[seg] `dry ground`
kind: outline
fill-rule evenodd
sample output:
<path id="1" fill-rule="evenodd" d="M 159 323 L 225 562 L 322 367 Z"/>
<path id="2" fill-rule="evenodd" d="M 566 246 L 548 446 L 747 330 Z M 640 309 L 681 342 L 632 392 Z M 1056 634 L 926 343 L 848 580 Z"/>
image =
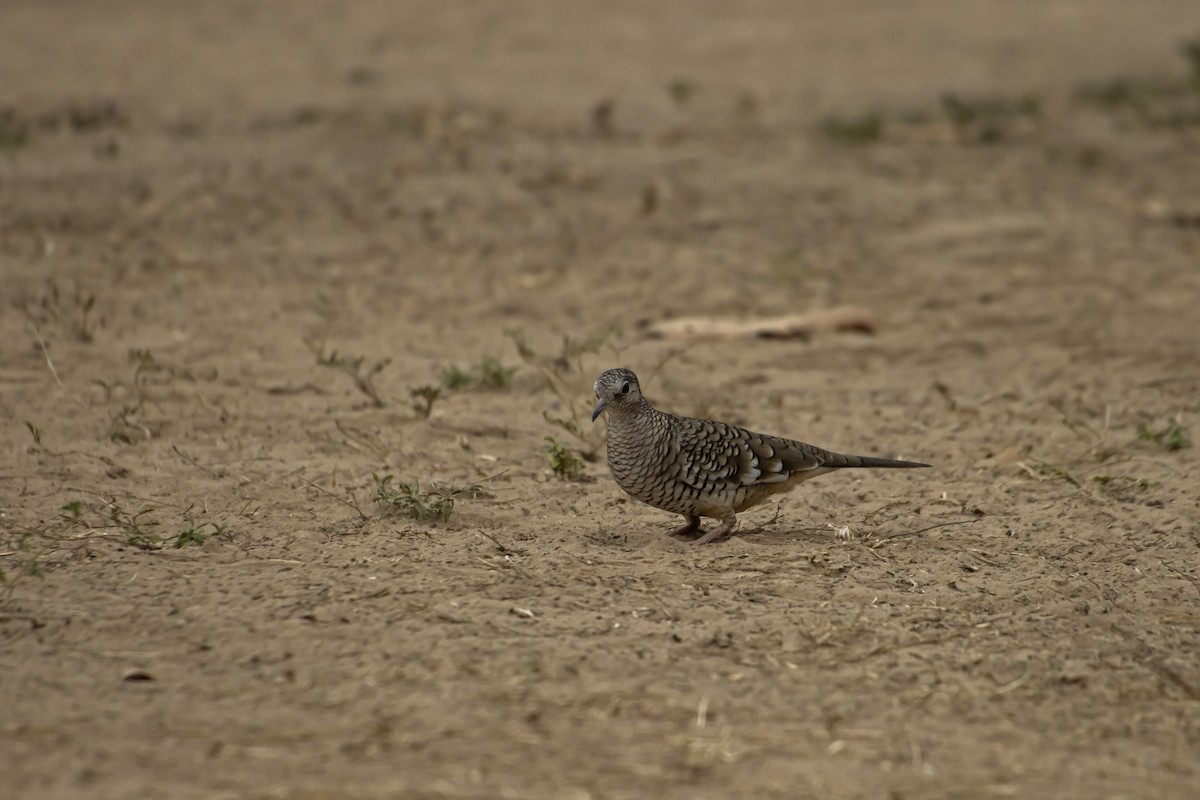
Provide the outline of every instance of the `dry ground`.
<path id="1" fill-rule="evenodd" d="M 0 793 L 9 798 L 642 797 L 1193 797 L 1200 782 L 1200 466 L 1180 437 L 1196 431 L 1200 286 L 1200 116 L 1179 43 L 1200 33 L 1195 1 L 788 3 L 93 2 L 6 0 L 0 8 L 0 569 Z M 934 471 L 832 474 L 745 518 L 737 537 L 697 550 L 663 535 L 677 520 L 623 499 L 599 460 L 575 483 L 550 474 L 544 436 L 589 449 L 603 429 L 584 420 L 584 444 L 544 420 L 587 406 L 589 381 L 618 362 L 640 370 L 651 398 L 675 411 L 716 416 L 845 451 L 919 458 Z M 697 313 L 739 316 L 807 311 L 848 303 L 872 310 L 878 330 L 782 341 L 652 341 L 638 334 L 644 322 Z M 418 521 L 372 502 L 373 475 L 456 488 L 490 476 L 483 496 L 460 497 L 448 522 Z M 508 386 L 445 391 L 424 419 L 409 392 L 489 357 L 519 368 Z M 548 360 L 569 336 L 594 346 L 550 369 L 561 398 L 506 336 L 511 329 Z M 1117 75 L 1149 80 L 1154 87 L 1088 104 L 1076 90 Z"/>

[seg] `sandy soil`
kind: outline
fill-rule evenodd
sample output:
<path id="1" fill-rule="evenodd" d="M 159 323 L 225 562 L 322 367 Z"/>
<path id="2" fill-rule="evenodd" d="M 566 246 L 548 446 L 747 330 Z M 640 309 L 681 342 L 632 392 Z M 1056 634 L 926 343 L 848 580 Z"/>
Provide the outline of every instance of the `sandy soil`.
<path id="1" fill-rule="evenodd" d="M 1184 437 L 1197 432 L 1200 281 L 1200 113 L 1178 45 L 1200 34 L 1195 1 L 747 3 L 105 2 L 6 0 L 0 9 L 0 790 L 6 798 L 190 798 L 1193 797 L 1200 782 L 1200 465 Z M 935 470 L 830 474 L 744 517 L 737 536 L 702 549 L 666 537 L 676 518 L 624 499 L 603 467 L 602 427 L 582 418 L 581 442 L 546 420 L 583 413 L 595 375 L 616 364 L 637 368 L 656 403 L 845 451 L 921 459 Z M 654 340 L 644 324 L 694 314 L 746 319 L 847 305 L 869 309 L 875 333 L 819 333 L 806 340 Z M 444 491 L 482 481 L 483 494 L 460 493 L 447 522 L 373 502 L 375 475 Z M 411 393 L 491 357 L 518 371 L 501 385 L 443 389 L 426 418 Z M 599 457 L 573 482 L 551 473 L 544 436 Z M 1120 75 L 1168 89 L 1088 104 L 1079 87 Z"/>

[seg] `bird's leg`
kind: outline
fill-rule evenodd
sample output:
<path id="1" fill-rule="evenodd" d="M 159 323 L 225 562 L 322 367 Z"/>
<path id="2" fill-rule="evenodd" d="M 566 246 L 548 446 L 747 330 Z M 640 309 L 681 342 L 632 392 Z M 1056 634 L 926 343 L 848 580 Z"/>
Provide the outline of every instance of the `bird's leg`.
<path id="1" fill-rule="evenodd" d="M 693 546 L 704 545 L 732 532 L 736 526 L 736 518 L 735 514 L 731 513 L 723 518 L 719 524 L 691 542 Z"/>
<path id="2" fill-rule="evenodd" d="M 684 525 L 670 532 L 670 536 L 677 536 L 687 534 L 693 532 L 700 526 L 701 520 L 699 516 L 684 515 L 686 521 Z"/>

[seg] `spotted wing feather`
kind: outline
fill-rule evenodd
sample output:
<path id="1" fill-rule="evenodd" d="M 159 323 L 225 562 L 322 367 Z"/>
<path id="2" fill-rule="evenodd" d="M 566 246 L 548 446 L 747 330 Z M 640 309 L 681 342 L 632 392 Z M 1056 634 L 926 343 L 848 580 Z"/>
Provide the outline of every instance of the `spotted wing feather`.
<path id="1" fill-rule="evenodd" d="M 679 417 L 675 426 L 679 437 L 679 480 L 697 489 L 709 491 L 719 488 L 733 488 L 786 483 L 797 474 L 821 470 L 828 455 L 822 450 L 805 444 L 753 432 L 721 422 Z"/>

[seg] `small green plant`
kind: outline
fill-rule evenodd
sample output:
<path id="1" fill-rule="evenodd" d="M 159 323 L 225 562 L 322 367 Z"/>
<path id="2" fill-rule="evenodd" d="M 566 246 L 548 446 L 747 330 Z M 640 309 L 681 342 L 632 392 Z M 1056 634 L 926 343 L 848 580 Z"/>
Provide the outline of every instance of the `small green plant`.
<path id="1" fill-rule="evenodd" d="M 442 368 L 439 374 L 439 383 L 442 388 L 453 391 L 477 387 L 487 389 L 505 389 L 510 387 L 517 367 L 507 367 L 496 357 L 489 355 L 483 357 L 480 363 L 468 369 L 462 369 L 455 363 Z"/>
<path id="2" fill-rule="evenodd" d="M 60 516 L 67 522 L 71 524 L 83 524 L 84 505 L 83 501 L 75 500 L 62 506 Z"/>
<path id="3" fill-rule="evenodd" d="M 391 363 L 392 359 L 388 357 L 367 365 L 365 356 L 349 358 L 342 356 L 334 349 L 325 355 L 323 346 L 314 346 L 313 349 L 317 356 L 317 363 L 322 366 L 338 370 L 352 378 L 357 389 L 371 400 L 376 407 L 384 407 L 385 403 L 374 383 L 375 378 Z"/>
<path id="4" fill-rule="evenodd" d="M 199 524 L 187 517 L 185 528 L 175 537 L 168 542 L 174 549 L 180 549 L 192 545 L 202 545 L 211 538 L 226 540 L 231 540 L 232 536 L 225 525 L 221 525 L 214 523 L 205 523 Z"/>
<path id="5" fill-rule="evenodd" d="M 479 365 L 475 368 L 479 374 L 479 383 L 482 387 L 490 389 L 505 389 L 510 387 L 517 368 L 504 366 L 496 357 L 488 355 L 484 357 Z"/>
<path id="6" fill-rule="evenodd" d="M 67 312 L 70 320 L 69 328 L 79 341 L 87 343 L 94 341 L 95 321 L 90 317 L 95 305 L 95 296 L 91 294 L 83 294 L 77 285 L 71 300 L 73 313 Z M 57 287 L 54 287 L 55 303 L 59 300 Z"/>
<path id="7" fill-rule="evenodd" d="M 25 533 L 18 538 L 18 550 L 25 553 L 33 553 L 25 568 L 25 573 L 31 577 L 44 578 L 45 575 L 38 561 L 38 554 L 34 553 L 30 541 L 33 535 L 32 533 Z"/>
<path id="8" fill-rule="evenodd" d="M 19 533 L 0 529 L 0 603 L 12 592 L 15 583 L 27 576 L 43 577 L 42 563 L 49 554 L 77 548 L 81 542 L 112 541 L 141 550 L 152 551 L 198 545 L 213 539 L 232 540 L 232 535 L 225 525 L 214 523 L 196 523 L 188 509 L 181 509 L 183 524 L 179 532 L 169 536 L 163 534 L 163 526 L 157 518 L 158 510 L 152 507 L 129 508 L 113 497 L 97 507 L 91 508 L 81 499 L 72 500 L 61 506 L 56 519 L 50 520 L 38 529 Z"/>
<path id="9" fill-rule="evenodd" d="M 43 531 L 25 531 L 19 535 L 12 531 L 0 531 L 0 551 L 0 556 L 8 565 L 8 569 L 0 567 L 0 605 L 10 597 L 19 583 L 27 578 L 44 578 L 45 575 L 39 559 L 50 549 L 43 545 L 39 548 L 34 546 L 43 540 Z"/>
<path id="10" fill-rule="evenodd" d="M 140 386 L 145 382 L 149 382 L 151 377 L 159 376 L 163 379 L 155 382 L 167 383 L 173 377 L 169 368 L 159 363 L 150 350 L 144 349 L 131 348 L 128 352 L 128 359 L 134 366 L 134 386 Z"/>
<path id="11" fill-rule="evenodd" d="M 1168 88 L 1162 81 L 1122 76 L 1118 76 L 1102 80 L 1088 82 L 1079 86 L 1074 95 L 1082 103 L 1100 108 L 1117 109 L 1125 107 L 1140 108 L 1152 100 L 1168 93 Z"/>
<path id="12" fill-rule="evenodd" d="M 128 513 L 113 501 L 109 503 L 107 510 L 112 524 L 123 532 L 125 544 L 144 550 L 154 550 L 162 548 L 162 538 L 153 530 L 159 527 L 160 523 L 150 518 L 156 509 L 147 507 L 133 514 Z"/>
<path id="13" fill-rule="evenodd" d="M 351 69 L 346 75 L 346 79 L 349 84 L 355 86 L 365 86 L 374 83 L 378 77 L 376 72 L 365 66 L 358 66 Z"/>
<path id="14" fill-rule="evenodd" d="M 1039 472 L 1061 478 L 1069 478 L 1069 471 L 1064 467 L 1044 462 L 1038 465 Z"/>
<path id="15" fill-rule="evenodd" d="M 11 108 L 0 108 L 0 149 L 17 149 L 27 145 L 30 139 L 29 123 Z"/>
<path id="16" fill-rule="evenodd" d="M 127 354 L 128 361 L 133 365 L 133 376 L 130 382 L 95 379 L 91 382 L 103 391 L 105 405 L 119 396 L 125 398 L 118 409 L 111 413 L 109 421 L 109 439 L 114 443 L 131 445 L 154 438 L 154 433 L 143 417 L 147 410 L 155 407 L 150 388 L 158 386 L 165 386 L 179 380 L 195 383 L 201 381 L 215 381 L 219 375 L 216 369 L 206 369 L 196 370 L 188 366 L 169 363 L 159 358 L 149 349 L 131 348 Z"/>
<path id="17" fill-rule="evenodd" d="M 1189 67 L 1190 79 L 1192 87 L 1195 91 L 1200 92 L 1200 39 L 1187 40 L 1181 44 L 1181 53 L 1187 62 Z"/>
<path id="18" fill-rule="evenodd" d="M 148 427 L 137 419 L 143 408 L 143 403 L 139 402 L 133 405 L 125 404 L 110 418 L 109 436 L 111 441 L 118 444 L 134 445 L 139 434 L 145 441 L 153 438 L 152 433 Z"/>
<path id="19" fill-rule="evenodd" d="M 386 458 L 390 448 L 385 443 L 378 432 L 352 426 L 339 420 L 335 420 L 335 427 L 343 436 L 342 443 L 356 450 L 370 452 L 382 460 Z"/>
<path id="20" fill-rule="evenodd" d="M 15 149 L 28 144 L 34 131 L 57 131 L 84 132 L 127 124 L 127 116 L 111 101 L 94 101 L 72 102 L 60 107 L 36 114 L 23 113 L 10 106 L 0 108 L 0 149 Z"/>
<path id="21" fill-rule="evenodd" d="M 755 94 L 749 91 L 744 91 L 738 95 L 735 104 L 735 111 L 738 116 L 745 119 L 751 119 L 759 112 L 759 99 Z"/>
<path id="22" fill-rule="evenodd" d="M 451 364 L 441 369 L 439 376 L 439 382 L 441 387 L 452 391 L 471 387 L 476 380 L 469 370 L 463 370 L 455 364 Z"/>
<path id="23" fill-rule="evenodd" d="M 384 507 L 396 510 L 418 521 L 437 519 L 444 523 L 449 521 L 453 513 L 456 501 L 463 498 L 477 497 L 483 493 L 481 485 L 475 482 L 459 488 L 447 489 L 432 488 L 423 492 L 418 482 L 407 483 L 395 481 L 394 475 L 388 474 L 380 475 L 373 472 L 372 476 L 375 486 L 373 497 L 374 501 Z"/>
<path id="24" fill-rule="evenodd" d="M 672 101 L 678 106 L 682 107 L 687 105 L 695 94 L 695 87 L 694 83 L 686 79 L 678 78 L 669 82 L 667 86 L 667 92 Z"/>
<path id="25" fill-rule="evenodd" d="M 546 436 L 545 440 L 548 444 L 543 448 L 546 453 L 553 473 L 561 479 L 572 481 L 578 480 L 584 475 L 584 462 L 579 456 L 562 443 L 550 436 Z"/>
<path id="26" fill-rule="evenodd" d="M 179 379 L 194 383 L 201 380 L 206 381 L 214 381 L 219 376 L 215 369 L 205 370 L 197 373 L 189 367 L 173 365 L 160 360 L 148 349 L 133 348 L 128 351 L 129 361 L 135 365 L 134 376 L 134 385 L 140 386 L 146 383 L 167 384 Z"/>
<path id="27" fill-rule="evenodd" d="M 65 330 L 75 339 L 84 343 L 92 343 L 98 323 L 92 316 L 96 301 L 95 295 L 83 291 L 77 283 L 71 294 L 61 290 L 53 279 L 48 279 L 45 292 L 32 306 L 27 302 L 22 302 L 17 305 L 35 325 L 51 323 Z"/>
<path id="28" fill-rule="evenodd" d="M 1029 94 L 1018 97 L 968 98 L 948 92 L 941 95 L 940 101 L 943 113 L 955 128 L 961 140 L 984 143 L 994 143 L 1003 139 L 1014 125 L 1023 120 L 1036 121 L 1041 116 L 1041 101 L 1037 96 Z"/>
<path id="29" fill-rule="evenodd" d="M 25 425 L 30 432 L 33 438 L 35 446 L 40 447 L 42 444 L 42 437 L 43 433 L 42 430 L 31 422 L 25 421 Z"/>
<path id="30" fill-rule="evenodd" d="M 148 506 L 136 512 L 128 512 L 114 499 L 108 502 L 105 510 L 109 524 L 120 532 L 126 545 L 147 551 L 160 550 L 167 548 L 177 549 L 203 544 L 213 537 L 227 541 L 233 538 L 226 525 L 214 523 L 197 523 L 186 510 L 184 514 L 184 527 L 176 535 L 164 537 L 160 532 L 163 527 L 159 520 L 152 518 L 157 509 Z M 63 519 L 71 524 L 86 525 L 82 501 L 75 501 L 63 507 Z"/>
<path id="31" fill-rule="evenodd" d="M 1092 476 L 1092 481 L 1102 486 L 1115 486 L 1121 484 L 1127 485 L 1139 489 L 1145 489 L 1149 487 L 1150 482 L 1143 478 L 1137 479 L 1127 476 L 1115 476 L 1104 474 Z"/>
<path id="32" fill-rule="evenodd" d="M 1177 419 L 1172 419 L 1161 429 L 1155 430 L 1146 425 L 1138 426 L 1138 440 L 1153 442 L 1158 444 L 1168 451 L 1175 451 L 1191 445 L 1191 440 L 1186 430 L 1182 426 Z"/>
<path id="33" fill-rule="evenodd" d="M 434 404 L 441 395 L 441 388 L 430 385 L 426 385 L 410 389 L 410 396 L 412 399 L 412 407 L 424 418 L 428 419 L 432 412 Z"/>
<path id="34" fill-rule="evenodd" d="M 24 557 L 24 563 L 19 564 L 19 570 L 10 575 L 6 570 L 0 568 L 0 600 L 11 594 L 16 584 L 21 578 L 28 577 L 43 579 L 45 575 L 38 558 L 42 553 L 34 551 L 31 542 L 34 535 L 32 532 L 26 532 L 17 537 L 15 551 L 4 554 L 10 556 L 19 554 Z"/>
<path id="35" fill-rule="evenodd" d="M 1080 102 L 1116 114 L 1124 114 L 1146 127 L 1176 129 L 1200 126 L 1200 40 L 1191 40 L 1181 43 L 1180 51 L 1188 66 L 1188 77 L 1164 76 L 1115 76 L 1102 80 L 1085 83 L 1076 90 L 1075 97 Z"/>
<path id="36" fill-rule="evenodd" d="M 842 142 L 852 144 L 863 144 L 879 141 L 883 136 L 885 128 L 884 116 L 875 111 L 870 111 L 856 116 L 839 116 L 831 115 L 824 118 L 821 124 L 821 131 L 826 137 Z"/>
<path id="37" fill-rule="evenodd" d="M 546 387 L 556 399 L 552 410 L 543 411 L 543 418 L 550 424 L 566 432 L 582 445 L 578 452 L 586 461 L 594 461 L 603 441 L 602 431 L 596 426 L 591 426 L 592 395 L 588 390 L 594 377 L 585 372 L 583 361 L 584 355 L 595 355 L 606 349 L 615 359 L 619 359 L 621 350 L 617 343 L 621 331 L 615 326 L 610 326 L 582 339 L 568 334 L 563 335 L 560 351 L 555 355 L 540 354 L 533 349 L 519 330 L 506 330 L 505 335 L 512 340 L 522 361 L 539 372 L 544 380 Z"/>

